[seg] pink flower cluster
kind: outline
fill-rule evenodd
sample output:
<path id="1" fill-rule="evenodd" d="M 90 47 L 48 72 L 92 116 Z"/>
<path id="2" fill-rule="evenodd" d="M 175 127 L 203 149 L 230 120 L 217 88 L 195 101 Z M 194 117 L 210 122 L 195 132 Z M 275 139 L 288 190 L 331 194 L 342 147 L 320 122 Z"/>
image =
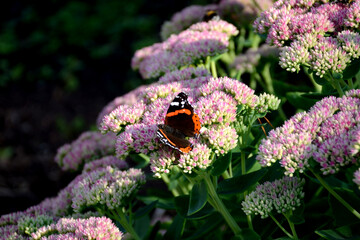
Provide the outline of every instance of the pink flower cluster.
<path id="1" fill-rule="evenodd" d="M 210 156 L 224 154 L 237 146 L 238 135 L 234 122 L 242 120 L 237 119 L 237 106 L 242 104 L 244 111 L 266 111 L 277 108 L 280 100 L 270 95 L 262 95 L 259 97 L 255 95 L 253 90 L 236 80 L 225 77 L 219 78 L 213 78 L 209 76 L 200 76 L 191 73 L 198 72 L 206 74 L 202 69 L 185 69 L 163 76 L 169 80 L 152 84 L 147 88 L 145 88 L 139 98 L 145 105 L 142 115 L 136 123 L 127 125 L 123 132 L 119 133 L 116 143 L 116 153 L 118 158 L 124 159 L 132 152 L 144 154 L 150 156 L 150 168 L 158 178 L 163 173 L 169 173 L 172 166 L 175 165 L 184 171 L 190 173 L 194 167 L 203 168 L 208 167 L 211 163 Z M 185 92 L 188 96 L 188 101 L 194 108 L 195 113 L 198 114 L 203 128 L 198 139 L 188 139 L 193 143 L 194 147 L 192 151 L 186 154 L 180 154 L 175 150 L 171 150 L 166 146 L 160 143 L 156 133 L 158 129 L 158 124 L 163 124 L 167 110 L 171 102 L 179 92 Z"/>
<path id="2" fill-rule="evenodd" d="M 346 30 L 345 31 L 339 32 L 336 38 L 330 37 L 324 37 L 318 38 L 310 34 L 306 34 L 302 36 L 297 40 L 293 41 L 290 46 L 284 47 L 280 53 L 280 66 L 288 71 L 294 72 L 298 72 L 301 66 L 309 66 L 320 78 L 327 74 L 338 73 L 342 73 L 352 60 L 360 56 L 360 34 Z"/>
<path id="3" fill-rule="evenodd" d="M 255 190 L 245 197 L 245 199 L 242 203 L 242 208 L 246 215 L 252 215 L 250 214 L 260 215 L 262 219 L 268 217 L 274 210 L 278 213 L 285 213 L 288 211 L 292 211 L 301 205 L 301 199 L 304 198 L 303 186 L 305 182 L 304 179 L 300 179 L 296 177 L 291 177 L 285 176 L 281 179 L 270 182 L 266 182 L 262 184 L 257 186 Z"/>
<path id="4" fill-rule="evenodd" d="M 358 161 L 359 154 L 356 148 L 359 134 L 358 134 L 360 123 L 360 90 L 351 90 L 343 98 L 329 97 L 325 98 L 318 102 L 306 113 L 298 113 L 279 127 L 269 132 L 269 136 L 262 140 L 257 158 L 262 166 L 269 166 L 274 162 L 279 161 L 280 165 L 285 168 L 285 174 L 292 176 L 296 170 L 303 172 L 305 168 L 309 165 L 308 161 L 312 156 L 319 164 L 323 174 L 332 174 L 337 172 L 341 167 Z"/>
<path id="5" fill-rule="evenodd" d="M 75 212 L 81 212 L 85 209 L 95 206 L 102 206 L 107 209 L 114 209 L 122 207 L 126 204 L 126 200 L 143 184 L 145 183 L 145 176 L 141 170 L 131 168 L 125 171 L 120 171 L 119 169 L 108 166 L 105 168 L 101 168 L 88 173 L 83 174 L 82 178 L 73 186 L 72 193 L 73 196 L 72 201 L 72 207 Z"/>
<path id="6" fill-rule="evenodd" d="M 185 67 L 195 63 L 195 61 L 203 60 L 208 56 L 215 56 L 225 52 L 227 49 L 229 42 L 229 38 L 238 34 L 237 29 L 231 24 L 221 20 L 217 21 L 212 19 L 212 21 L 200 23 L 190 26 L 190 28 L 182 32 L 177 35 L 173 35 L 165 41 L 161 43 L 157 43 L 151 46 L 136 51 L 132 61 L 132 69 L 138 69 L 143 78 L 153 78 L 158 77 L 168 72 L 177 70 L 181 67 Z"/>
<path id="7" fill-rule="evenodd" d="M 341 73 L 352 60 L 360 56 L 360 36 L 356 29 L 360 20 L 360 0 L 356 0 L 348 4 L 341 3 L 341 1 L 335 2 L 310 1 L 306 2 L 302 1 L 291 1 L 279 0 L 267 11 L 263 12 L 259 18 L 254 22 L 254 26 L 257 32 L 263 34 L 267 34 L 267 43 L 281 47 L 285 47 L 281 50 L 280 57 L 280 65 L 285 69 L 292 72 L 299 71 L 301 66 L 309 66 L 320 78 L 326 74 Z"/>
<path id="8" fill-rule="evenodd" d="M 130 106 L 140 101 L 139 100 L 138 98 L 140 93 L 142 92 L 145 87 L 146 86 L 140 86 L 135 89 L 129 92 L 122 96 L 117 97 L 106 105 L 101 111 L 98 116 L 96 121 L 98 127 L 102 123 L 104 116 L 109 114 L 110 113 L 119 106 L 124 105 L 130 105 Z"/>
<path id="9" fill-rule="evenodd" d="M 177 34 L 186 29 L 193 24 L 199 22 L 201 22 L 204 16 L 208 10 L 216 10 L 217 6 L 215 4 L 211 4 L 211 5 L 202 6 L 198 5 L 192 5 L 183 9 L 179 12 L 175 13 L 170 20 L 171 21 L 165 21 L 162 26 L 161 29 L 160 35 L 161 35 L 162 40 L 166 40 L 168 38 L 173 34 Z"/>
<path id="10" fill-rule="evenodd" d="M 116 136 L 111 133 L 104 135 L 99 132 L 88 131 L 80 135 L 78 139 L 74 141 L 70 144 L 66 144 L 58 149 L 57 154 L 55 158 L 55 162 L 65 171 L 67 170 L 76 171 L 82 166 L 86 163 L 100 158 L 109 155 L 113 155 L 115 152 L 114 143 L 115 145 Z"/>
<path id="11" fill-rule="evenodd" d="M 31 235 L 33 240 L 72 240 L 80 239 L 93 240 L 118 240 L 122 239 L 123 235 L 110 219 L 103 217 L 91 217 L 87 219 L 60 218 L 56 223 L 43 227 L 39 229 Z"/>

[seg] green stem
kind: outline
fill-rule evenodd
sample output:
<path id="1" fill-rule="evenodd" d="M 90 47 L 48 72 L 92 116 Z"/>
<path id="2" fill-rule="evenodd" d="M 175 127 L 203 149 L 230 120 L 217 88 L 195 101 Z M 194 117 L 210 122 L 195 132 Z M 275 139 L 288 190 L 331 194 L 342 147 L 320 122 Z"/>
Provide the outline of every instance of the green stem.
<path id="1" fill-rule="evenodd" d="M 288 214 L 283 213 L 283 214 L 287 220 L 291 229 L 293 235 L 293 239 L 297 240 L 298 238 L 295 228 L 294 224 L 292 223 L 294 222 L 291 222 L 288 216 Z"/>
<path id="2" fill-rule="evenodd" d="M 320 93 L 322 90 L 322 86 L 317 83 L 316 82 L 312 74 L 311 74 L 307 71 L 309 70 L 308 67 L 305 67 L 303 68 L 305 73 L 308 77 L 312 83 L 315 89 L 315 91 Z"/>
<path id="3" fill-rule="evenodd" d="M 246 30 L 244 27 L 242 27 L 240 29 L 239 28 L 240 34 L 238 38 L 238 42 L 237 53 L 241 53 L 244 47 L 245 40 Z"/>
<path id="4" fill-rule="evenodd" d="M 345 207 L 359 219 L 360 219 L 360 213 L 357 211 L 348 203 L 339 195 L 326 183 L 324 179 L 311 168 L 309 168 L 310 170 L 313 174 L 318 180 L 324 188 L 328 190 L 330 194 L 331 194 Z"/>
<path id="5" fill-rule="evenodd" d="M 243 71 L 239 70 L 237 73 L 235 78 L 238 80 L 240 80 L 241 76 L 243 73 Z"/>
<path id="6" fill-rule="evenodd" d="M 242 175 L 245 175 L 247 171 L 246 167 L 246 163 L 245 152 L 243 151 L 241 151 L 241 171 Z M 251 216 L 249 215 L 247 215 L 247 219 L 248 225 L 251 230 L 253 230 L 253 226 Z M 243 195 L 244 199 L 245 199 L 248 193 L 247 189 L 246 191 L 244 191 Z"/>
<path id="7" fill-rule="evenodd" d="M 222 176 L 224 179 L 228 179 L 231 178 L 229 172 L 228 171 L 224 171 L 222 175 Z"/>
<path id="8" fill-rule="evenodd" d="M 232 161 L 230 161 L 229 166 L 229 175 L 231 179 L 233 176 L 232 165 Z"/>
<path id="9" fill-rule="evenodd" d="M 216 64 L 214 60 L 211 60 L 210 64 L 211 66 L 211 72 L 213 77 L 216 78 L 217 78 Z"/>
<path id="10" fill-rule="evenodd" d="M 341 97 L 345 94 L 344 93 L 340 85 L 340 82 L 334 79 L 333 78 L 333 82 L 336 89 L 339 94 L 340 98 Z"/>
<path id="11" fill-rule="evenodd" d="M 348 86 L 351 88 L 349 89 L 354 89 L 354 85 L 352 79 L 350 79 L 352 78 L 348 79 Z"/>
<path id="12" fill-rule="evenodd" d="M 293 236 L 287 231 L 286 230 L 276 219 L 273 215 L 269 214 L 271 215 L 269 215 L 272 219 L 283 232 L 288 236 L 293 239 Z"/>
<path id="13" fill-rule="evenodd" d="M 135 240 L 139 240 L 141 239 L 138 235 L 134 229 L 128 221 L 122 210 L 116 209 L 116 214 L 113 209 L 111 211 L 116 220 L 117 220 L 128 233 L 130 233 Z"/>
<path id="14" fill-rule="evenodd" d="M 181 191 L 183 194 L 181 195 L 185 195 L 189 194 L 189 191 L 187 187 L 188 186 L 184 186 L 184 182 L 179 179 L 178 183 L 178 187 Z"/>
<path id="15" fill-rule="evenodd" d="M 262 74 L 264 80 L 266 85 L 267 92 L 271 94 L 274 94 L 274 89 L 271 76 L 270 72 L 270 68 L 271 64 L 270 63 L 266 63 L 268 64 L 265 64 L 264 68 L 261 74 Z"/>
<path id="16" fill-rule="evenodd" d="M 205 174 L 204 176 L 205 182 L 207 186 L 209 196 L 211 197 L 212 201 L 209 201 L 209 203 L 213 202 L 213 207 L 222 215 L 229 226 L 232 230 L 234 234 L 234 235 L 238 235 L 241 233 L 241 229 L 238 225 L 225 206 L 222 201 L 217 194 L 209 175 Z"/>
<path id="17" fill-rule="evenodd" d="M 170 181 L 167 175 L 165 174 L 161 174 L 161 177 L 168 187 L 169 189 L 175 197 L 179 196 L 180 194 L 177 189 L 170 189 Z"/>

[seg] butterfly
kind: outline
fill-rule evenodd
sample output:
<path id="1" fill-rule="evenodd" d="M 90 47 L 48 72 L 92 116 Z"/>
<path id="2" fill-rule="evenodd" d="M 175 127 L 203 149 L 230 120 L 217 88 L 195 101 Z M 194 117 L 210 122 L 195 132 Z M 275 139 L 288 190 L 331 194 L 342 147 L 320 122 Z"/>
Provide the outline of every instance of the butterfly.
<path id="1" fill-rule="evenodd" d="M 193 107 L 191 105 L 188 101 L 188 96 L 184 92 L 180 92 L 174 99 L 170 104 L 166 114 L 164 124 L 159 124 L 158 126 L 157 137 L 159 138 L 160 142 L 166 145 L 183 153 L 187 153 L 193 149 L 193 145 L 185 137 L 197 137 L 200 133 L 201 123 L 198 115 L 194 113 Z"/>

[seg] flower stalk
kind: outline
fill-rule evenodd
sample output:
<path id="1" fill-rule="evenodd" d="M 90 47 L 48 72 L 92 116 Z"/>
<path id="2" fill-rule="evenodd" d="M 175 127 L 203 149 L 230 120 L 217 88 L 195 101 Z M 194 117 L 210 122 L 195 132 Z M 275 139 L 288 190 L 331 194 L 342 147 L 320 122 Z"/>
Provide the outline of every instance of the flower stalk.
<path id="1" fill-rule="evenodd" d="M 354 215 L 359 219 L 360 219 L 360 213 L 355 209 L 338 194 L 330 187 L 322 177 L 311 168 L 309 168 L 309 169 L 320 183 L 323 187 L 327 189 L 330 194 L 332 195 L 345 207 Z"/>
<path id="2" fill-rule="evenodd" d="M 217 211 L 222 215 L 229 226 L 235 235 L 239 235 L 241 233 L 241 229 L 236 222 L 227 209 L 222 201 L 219 197 L 210 178 L 209 174 L 205 174 L 204 177 L 205 182 L 207 187 L 209 196 L 211 200 L 209 202 L 215 209 Z"/>

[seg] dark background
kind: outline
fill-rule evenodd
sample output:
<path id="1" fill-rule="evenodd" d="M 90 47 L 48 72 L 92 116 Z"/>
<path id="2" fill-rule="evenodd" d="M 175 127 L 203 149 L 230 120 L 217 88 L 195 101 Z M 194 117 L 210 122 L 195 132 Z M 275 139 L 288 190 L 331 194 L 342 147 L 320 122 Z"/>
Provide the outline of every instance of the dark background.
<path id="1" fill-rule="evenodd" d="M 54 196 L 72 180 L 75 174 L 62 172 L 54 161 L 57 148 L 76 139 L 84 131 L 96 128 L 95 123 L 97 115 L 109 101 L 144 83 L 136 72 L 131 70 L 130 62 L 135 50 L 151 44 L 160 41 L 159 32 L 163 22 L 170 19 L 172 15 L 187 6 L 194 4 L 205 5 L 211 1 L 168 1 L 164 0 L 150 1 L 141 0 L 123 1 L 110 0 L 62 1 L 57 0 L 41 1 L 22 1 L 3 2 L 0 12 L 0 205 L 0 215 L 16 211 L 20 211 L 38 203 L 47 197 Z"/>

